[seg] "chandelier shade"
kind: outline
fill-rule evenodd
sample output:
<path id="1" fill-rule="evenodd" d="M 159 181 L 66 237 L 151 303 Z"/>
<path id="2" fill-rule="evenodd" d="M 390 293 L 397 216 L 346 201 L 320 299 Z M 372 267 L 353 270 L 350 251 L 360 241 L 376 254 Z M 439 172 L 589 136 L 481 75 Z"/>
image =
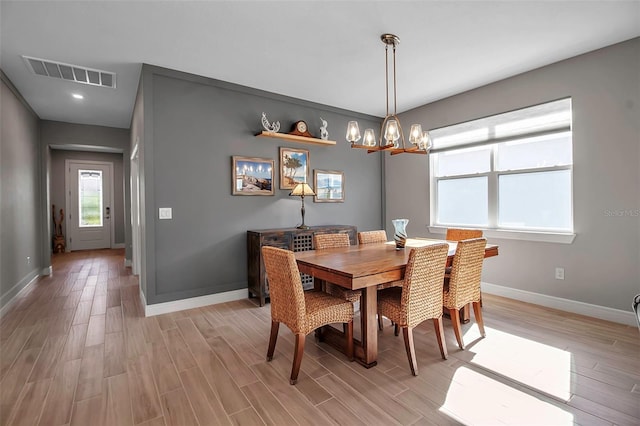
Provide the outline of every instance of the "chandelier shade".
<path id="1" fill-rule="evenodd" d="M 431 146 L 430 139 L 428 132 L 422 130 L 421 124 L 412 124 L 409 136 L 409 148 L 405 142 L 405 136 L 399 119 L 397 115 L 397 96 L 396 73 L 396 48 L 400 40 L 395 34 L 382 34 L 381 39 L 385 46 L 385 75 L 386 97 L 386 113 L 381 125 L 379 137 L 376 141 L 374 129 L 366 129 L 362 139 L 357 121 L 349 121 L 347 127 L 346 140 L 351 143 L 352 148 L 367 149 L 368 153 L 380 151 L 389 151 L 392 155 L 403 153 L 427 154 Z M 390 101 L 389 76 L 389 46 L 392 46 L 392 79 L 393 113 L 389 108 Z M 362 141 L 359 145 L 360 138 Z"/>

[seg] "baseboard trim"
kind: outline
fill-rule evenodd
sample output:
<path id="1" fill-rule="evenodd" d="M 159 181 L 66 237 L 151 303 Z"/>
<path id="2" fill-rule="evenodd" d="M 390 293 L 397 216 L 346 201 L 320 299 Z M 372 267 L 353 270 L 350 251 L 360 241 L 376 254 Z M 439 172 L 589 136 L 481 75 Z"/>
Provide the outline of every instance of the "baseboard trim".
<path id="1" fill-rule="evenodd" d="M 482 291 L 487 293 L 535 304 L 547 307 L 610 321 L 627 325 L 633 326 L 637 325 L 634 313 L 602 306 L 536 293 L 523 290 L 506 287 L 484 282 L 482 282 Z"/>
<path id="2" fill-rule="evenodd" d="M 247 289 L 240 289 L 231 291 L 184 299 L 168 302 L 146 305 L 146 301 L 141 291 L 141 299 L 144 303 L 145 315 L 146 317 L 195 308 L 215 304 L 244 299 L 247 299 Z"/>
<path id="3" fill-rule="evenodd" d="M 41 274 L 43 276 L 48 276 L 52 275 L 53 271 L 52 266 L 49 266 L 42 269 Z"/>
<path id="4" fill-rule="evenodd" d="M 17 300 L 39 277 L 37 271 L 33 271 L 15 285 L 6 293 L 5 297 L 10 294 L 18 288 L 20 288 L 13 297 L 4 303 L 3 302 L 1 297 L 0 299 L 0 303 L 2 303 L 2 307 L 0 307 L 0 319 L 10 309 Z M 22 286 L 22 288 L 19 287 Z"/>
<path id="5" fill-rule="evenodd" d="M 117 244 L 113 244 L 111 248 L 114 249 L 120 249 L 125 248 L 125 243 L 115 243 Z"/>
<path id="6" fill-rule="evenodd" d="M 130 259 L 126 259 L 125 257 L 124 262 L 124 266 L 127 267 L 131 267 L 132 265 L 132 260 Z"/>

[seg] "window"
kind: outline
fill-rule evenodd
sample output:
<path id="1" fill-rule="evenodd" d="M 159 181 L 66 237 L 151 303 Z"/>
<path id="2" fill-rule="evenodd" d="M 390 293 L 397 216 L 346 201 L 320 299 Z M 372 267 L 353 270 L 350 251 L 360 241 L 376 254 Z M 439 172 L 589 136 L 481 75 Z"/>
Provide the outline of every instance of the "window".
<path id="1" fill-rule="evenodd" d="M 571 98 L 556 101 L 430 131 L 434 146 L 430 157 L 430 180 L 432 196 L 431 226 L 452 226 L 477 227 L 488 229 L 518 231 L 535 231 L 557 233 L 573 233 L 572 202 L 572 155 Z"/>
<path id="2" fill-rule="evenodd" d="M 78 190 L 80 201 L 78 204 L 79 212 L 79 227 L 99 227 L 103 226 L 102 207 L 102 170 L 79 170 Z"/>

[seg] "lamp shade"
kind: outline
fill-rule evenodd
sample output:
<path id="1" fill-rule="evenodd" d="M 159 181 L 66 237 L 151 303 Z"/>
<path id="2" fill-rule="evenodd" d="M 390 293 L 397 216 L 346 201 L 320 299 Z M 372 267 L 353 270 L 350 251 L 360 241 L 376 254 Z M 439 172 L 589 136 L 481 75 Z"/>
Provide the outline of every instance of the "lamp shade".
<path id="1" fill-rule="evenodd" d="M 316 195 L 312 188 L 306 183 L 298 183 L 289 195 L 292 196 L 308 196 L 308 195 L 312 196 Z"/>

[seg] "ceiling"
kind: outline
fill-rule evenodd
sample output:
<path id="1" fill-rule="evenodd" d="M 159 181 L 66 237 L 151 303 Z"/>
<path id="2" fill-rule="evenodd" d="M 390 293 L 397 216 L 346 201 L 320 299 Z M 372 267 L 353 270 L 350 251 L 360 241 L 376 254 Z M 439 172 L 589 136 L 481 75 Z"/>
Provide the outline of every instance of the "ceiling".
<path id="1" fill-rule="evenodd" d="M 98 1 L 0 1 L 0 66 L 41 119 L 124 128 L 129 128 L 142 62 L 205 76 L 362 113 L 385 116 L 384 47 L 379 36 L 391 31 L 402 39 L 397 51 L 398 113 L 446 97 L 567 58 L 640 36 L 640 1 L 358 1 Z M 91 86 L 35 75 L 26 66 L 23 55 L 117 73 L 115 89 Z M 70 94 L 81 93 L 85 98 L 78 102 Z"/>

